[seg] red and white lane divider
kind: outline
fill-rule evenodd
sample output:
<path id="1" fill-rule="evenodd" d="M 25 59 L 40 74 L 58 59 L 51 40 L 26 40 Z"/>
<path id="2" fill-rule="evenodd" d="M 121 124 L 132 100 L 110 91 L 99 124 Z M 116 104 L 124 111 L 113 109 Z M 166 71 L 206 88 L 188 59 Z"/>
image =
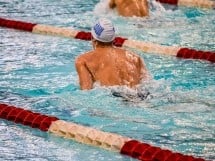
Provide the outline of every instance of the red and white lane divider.
<path id="1" fill-rule="evenodd" d="M 166 3 L 168 4 L 181 6 L 194 7 L 208 8 L 213 9 L 215 8 L 215 2 L 211 0 L 155 0 L 162 3 Z"/>
<path id="2" fill-rule="evenodd" d="M 74 140 L 81 143 L 91 145 L 102 148 L 115 151 L 128 156 L 138 159 L 142 161 L 206 161 L 200 158 L 196 158 L 192 156 L 180 154 L 166 149 L 162 149 L 134 139 L 107 132 L 100 131 L 96 129 L 68 122 L 61 120 L 56 117 L 50 116 L 45 115 L 9 105 L 0 103 L 0 118 L 3 119 L 35 128 L 39 129 L 43 131 L 49 132 L 61 137 Z"/>
<path id="3" fill-rule="evenodd" d="M 205 51 L 198 50 L 181 47 L 167 46 L 156 44 L 148 42 L 144 42 L 135 40 L 129 40 L 125 38 L 120 37 L 116 37 L 113 43 L 115 46 L 122 47 L 126 47 L 135 48 L 143 51 L 147 53 L 175 56 L 179 58 L 188 59 L 193 59 L 206 60 L 211 62 L 215 62 L 215 52 Z M 91 40 L 91 34 L 90 32 L 78 31 L 72 29 L 62 28 L 52 26 L 36 24 L 29 23 L 20 21 L 10 20 L 2 18 L 0 18 L 0 26 L 3 27 L 11 28 L 30 32 L 34 33 L 50 35 L 59 36 L 84 40 L 89 41 Z"/>

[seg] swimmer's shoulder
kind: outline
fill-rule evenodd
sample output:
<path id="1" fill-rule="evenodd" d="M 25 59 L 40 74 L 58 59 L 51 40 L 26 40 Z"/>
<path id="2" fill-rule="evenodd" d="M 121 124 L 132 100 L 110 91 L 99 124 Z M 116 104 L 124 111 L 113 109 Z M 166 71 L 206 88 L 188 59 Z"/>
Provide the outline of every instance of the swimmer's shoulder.
<path id="1" fill-rule="evenodd" d="M 94 55 L 97 53 L 93 50 L 86 52 L 82 54 L 82 55 L 86 57 L 86 58 L 94 56 Z"/>
<path id="2" fill-rule="evenodd" d="M 78 62 L 86 61 L 90 60 L 93 56 L 94 55 L 94 51 L 89 51 L 84 53 L 83 53 L 80 55 L 76 57 L 76 62 L 77 62 L 80 61 Z"/>
<path id="3" fill-rule="evenodd" d="M 136 60 L 140 59 L 140 56 L 137 54 L 129 50 L 128 50 L 121 48 L 116 47 L 115 50 L 115 51 L 117 54 L 121 54 L 125 56 L 126 57 L 132 57 L 136 59 Z"/>
<path id="4" fill-rule="evenodd" d="M 134 52 L 133 52 L 130 50 L 122 49 L 120 50 L 124 50 L 123 51 L 125 55 L 129 55 L 133 57 L 139 58 L 139 55 Z"/>
<path id="5" fill-rule="evenodd" d="M 115 52 L 120 53 L 124 53 L 125 55 L 126 52 L 130 52 L 128 50 L 118 47 L 114 47 Z"/>

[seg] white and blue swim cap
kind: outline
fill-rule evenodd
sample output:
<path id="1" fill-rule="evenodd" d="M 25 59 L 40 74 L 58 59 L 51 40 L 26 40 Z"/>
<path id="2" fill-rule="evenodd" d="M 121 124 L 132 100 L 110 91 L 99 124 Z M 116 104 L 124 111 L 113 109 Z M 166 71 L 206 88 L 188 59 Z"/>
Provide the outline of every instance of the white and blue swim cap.
<path id="1" fill-rule="evenodd" d="M 112 42 L 115 38 L 115 30 L 113 25 L 111 21 L 105 18 L 101 18 L 103 19 L 99 19 L 96 23 L 92 28 L 91 33 L 94 39 L 95 39 L 101 42 Z"/>

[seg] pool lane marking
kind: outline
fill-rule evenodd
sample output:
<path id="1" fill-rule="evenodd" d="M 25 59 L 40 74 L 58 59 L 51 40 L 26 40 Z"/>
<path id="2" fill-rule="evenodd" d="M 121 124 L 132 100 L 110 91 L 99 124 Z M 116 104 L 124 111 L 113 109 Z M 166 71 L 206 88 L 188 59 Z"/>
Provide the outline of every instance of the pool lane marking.
<path id="1" fill-rule="evenodd" d="M 169 46 L 162 45 L 153 43 L 134 40 L 130 40 L 126 38 L 118 37 L 116 37 L 113 43 L 115 46 L 120 47 L 128 47 L 138 49 L 143 51 L 144 52 L 148 53 L 166 55 L 171 56 L 175 56 L 179 58 L 188 59 L 193 59 L 206 60 L 211 62 L 215 62 L 215 52 L 198 50 L 186 48 L 185 47 Z M 89 41 L 91 40 L 91 33 L 89 32 L 81 31 L 77 31 L 72 29 L 56 27 L 52 26 L 37 24 L 29 23 L 20 21 L 10 20 L 2 18 L 0 18 L 0 26 L 10 28 L 26 31 L 39 34 L 58 36 L 62 36 L 64 37 L 77 39 Z"/>
<path id="2" fill-rule="evenodd" d="M 184 6 L 189 7 L 198 7 L 203 8 L 214 9 L 215 7 L 215 1 L 207 0 L 155 0 L 161 3 L 164 3 L 172 5 Z"/>
<path id="3" fill-rule="evenodd" d="M 11 105 L 0 103 L 0 118 L 3 119 L 35 128 L 48 132 L 52 133 L 56 135 L 67 139 L 71 139 L 80 143 L 94 146 L 121 153 L 122 154 L 138 159 L 142 161 L 206 161 L 201 158 L 196 158 L 192 156 L 170 151 L 166 149 L 162 149 L 159 147 L 153 146 L 149 144 L 113 133 L 105 132 L 98 130 L 94 128 L 84 126 L 77 124 L 64 121 L 57 118 L 57 117 L 45 115 L 20 108 Z"/>

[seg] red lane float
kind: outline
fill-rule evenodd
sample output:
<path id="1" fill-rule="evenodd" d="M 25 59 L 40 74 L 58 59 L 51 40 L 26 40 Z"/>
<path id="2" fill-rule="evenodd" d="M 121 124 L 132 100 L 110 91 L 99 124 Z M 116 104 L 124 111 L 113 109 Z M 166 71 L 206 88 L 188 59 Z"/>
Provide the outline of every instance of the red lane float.
<path id="1" fill-rule="evenodd" d="M 49 128 L 53 120 L 54 121 L 59 120 L 58 118 L 44 115 L 42 115 L 38 113 L 34 113 L 28 110 L 26 110 L 12 106 L 11 106 L 4 104 L 0 104 L 0 118 L 15 122 L 15 123 L 19 123 L 27 126 L 31 126 L 33 128 L 37 128 L 43 131 L 48 131 Z"/>
<path id="2" fill-rule="evenodd" d="M 143 51 L 147 53 L 152 53 L 166 55 L 175 56 L 179 58 L 189 59 L 193 59 L 206 60 L 211 62 L 215 62 L 215 52 L 205 51 L 200 51 L 193 49 L 184 48 L 178 47 L 165 46 L 157 44 L 146 42 L 137 41 L 133 40 L 129 40 L 125 38 L 120 37 L 116 37 L 113 43 L 113 45 L 117 46 L 118 47 L 126 47 L 135 48 Z M 5 27 L 16 29 L 33 32 L 34 33 L 46 34 L 50 35 L 61 36 L 78 39 L 83 40 L 90 41 L 92 36 L 90 32 L 81 31 L 77 31 L 70 29 L 61 28 L 43 25 L 37 24 L 28 23 L 20 21 L 9 20 L 1 18 L 0 19 L 0 26 Z M 172 3 L 176 1 L 171 0 L 168 2 L 172 1 L 170 2 Z"/>
<path id="3" fill-rule="evenodd" d="M 171 152 L 170 150 L 164 150 L 159 147 L 152 146 L 148 144 L 139 142 L 140 141 L 135 140 L 131 140 L 127 142 L 124 145 L 121 150 L 121 154 L 124 154 L 140 160 L 145 161 L 204 161 L 204 159 L 198 158 L 194 158 L 193 156 L 185 155 L 178 153 Z"/>
<path id="4" fill-rule="evenodd" d="M 9 28 L 21 30 L 26 31 L 32 32 L 33 28 L 36 24 L 24 22 L 21 21 L 9 20 L 1 18 L 0 19 L 0 26 Z"/>
<path id="5" fill-rule="evenodd" d="M 177 56 L 177 57 L 187 59 L 197 59 L 206 60 L 211 62 L 215 62 L 215 53 L 211 52 L 197 51 L 199 50 L 190 49 L 186 48 L 182 48 L 178 51 Z"/>
<path id="6" fill-rule="evenodd" d="M 77 39 L 89 41 L 92 39 L 92 36 L 90 32 L 86 32 L 82 31 L 80 33 L 79 31 L 75 37 Z"/>
<path id="7" fill-rule="evenodd" d="M 155 0 L 162 3 L 172 4 L 173 5 L 177 5 L 178 4 L 178 0 Z"/>
<path id="8" fill-rule="evenodd" d="M 161 3 L 164 3 L 172 5 L 184 6 L 191 7 L 198 7 L 207 8 L 211 8 L 211 9 L 215 8 L 215 2 L 211 0 L 155 0 Z"/>
<path id="9" fill-rule="evenodd" d="M 114 40 L 113 45 L 117 46 L 118 47 L 122 47 L 124 43 L 127 39 L 126 38 L 116 37 Z"/>
<path id="10" fill-rule="evenodd" d="M 72 123 L 69 123 L 58 119 L 57 117 L 49 116 L 33 112 L 5 104 L 0 104 L 0 118 L 3 119 L 35 128 L 37 128 L 43 131 L 48 131 L 53 133 L 57 135 L 68 139 L 72 139 L 79 142 L 92 145 L 103 148 L 120 152 L 122 154 L 138 159 L 142 161 L 206 161 L 200 158 L 195 158 L 195 157 L 173 152 L 169 150 L 162 149 L 159 147 L 152 146 L 148 144 L 141 142 L 137 140 L 132 140 L 131 138 L 127 138 L 119 135 L 106 132 L 99 131 L 99 130 Z"/>

